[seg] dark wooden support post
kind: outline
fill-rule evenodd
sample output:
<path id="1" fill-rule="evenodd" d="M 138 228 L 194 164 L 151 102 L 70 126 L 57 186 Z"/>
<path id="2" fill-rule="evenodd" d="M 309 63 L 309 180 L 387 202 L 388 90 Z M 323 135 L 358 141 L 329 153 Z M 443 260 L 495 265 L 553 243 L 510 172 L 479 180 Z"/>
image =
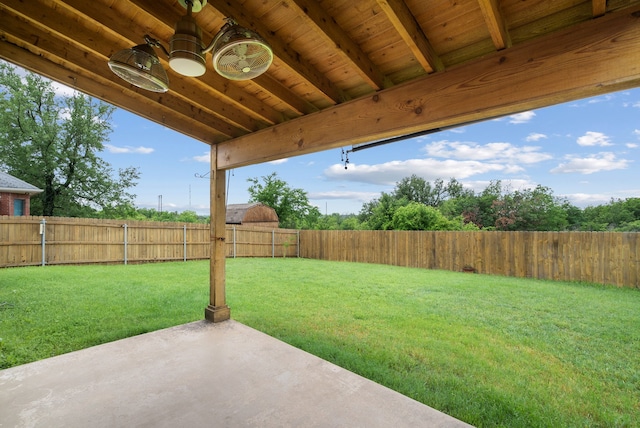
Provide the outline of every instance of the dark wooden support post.
<path id="1" fill-rule="evenodd" d="M 230 319 L 230 309 L 226 303 L 225 265 L 226 261 L 226 233 L 225 229 L 226 217 L 226 181 L 225 170 L 217 169 L 217 145 L 211 145 L 211 154 L 210 193 L 210 239 L 211 243 L 210 268 L 210 303 L 205 309 L 205 318 L 212 322 L 220 322 Z"/>

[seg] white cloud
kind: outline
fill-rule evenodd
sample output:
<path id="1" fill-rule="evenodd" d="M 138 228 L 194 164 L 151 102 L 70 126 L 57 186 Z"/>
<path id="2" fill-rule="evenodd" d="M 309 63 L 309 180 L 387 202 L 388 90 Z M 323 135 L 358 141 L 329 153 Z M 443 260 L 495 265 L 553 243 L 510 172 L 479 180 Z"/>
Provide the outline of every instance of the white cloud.
<path id="1" fill-rule="evenodd" d="M 639 129 L 635 129 L 633 132 L 633 134 L 639 138 L 640 138 L 640 131 Z"/>
<path id="2" fill-rule="evenodd" d="M 600 132 L 588 131 L 582 136 L 577 139 L 577 144 L 581 146 L 609 146 L 614 145 L 610 141 L 610 137 Z"/>
<path id="3" fill-rule="evenodd" d="M 445 177 L 455 177 L 460 180 L 474 175 L 492 172 L 513 173 L 523 171 L 520 167 L 513 165 L 505 165 L 497 163 L 486 163 L 475 161 L 440 160 L 430 159 L 413 159 L 404 161 L 392 161 L 375 165 L 360 165 L 351 163 L 345 171 L 344 164 L 335 164 L 324 170 L 324 176 L 332 180 L 342 180 L 380 185 L 392 186 L 404 178 L 414 174 L 429 181 Z"/>
<path id="4" fill-rule="evenodd" d="M 616 159 L 615 153 L 607 152 L 604 152 L 582 158 L 574 155 L 569 155 L 565 157 L 568 162 L 562 163 L 550 171 L 552 173 L 573 173 L 590 174 L 603 171 L 607 171 L 625 169 L 629 166 L 630 161 L 625 159 Z"/>
<path id="5" fill-rule="evenodd" d="M 587 193 L 575 193 L 562 195 L 558 195 L 567 198 L 571 203 L 579 207 L 593 206 L 598 205 L 607 204 L 612 199 L 618 199 L 635 198 L 640 197 L 640 188 L 636 189 L 625 189 L 611 192 L 611 193 L 602 194 L 598 193 L 591 194 Z"/>
<path id="6" fill-rule="evenodd" d="M 533 119 L 536 115 L 536 113 L 532 111 L 528 111 L 520 113 L 519 113 L 512 115 L 509 116 L 509 123 L 514 124 L 520 124 L 527 123 Z"/>
<path id="7" fill-rule="evenodd" d="M 632 149 L 640 147 L 640 145 L 636 143 L 627 143 L 626 146 L 627 148 L 631 148 Z"/>
<path id="8" fill-rule="evenodd" d="M 268 162 L 266 162 L 272 165 L 276 165 L 286 163 L 288 160 L 288 158 L 283 158 L 285 159 L 280 159 Z"/>
<path id="9" fill-rule="evenodd" d="M 538 141 L 542 139 L 546 139 L 548 138 L 547 135 L 540 133 L 531 133 L 524 139 L 528 142 L 534 142 Z"/>
<path id="10" fill-rule="evenodd" d="M 151 148 L 141 146 L 137 147 L 133 147 L 129 146 L 119 147 L 109 144 L 105 144 L 104 146 L 110 153 L 119 154 L 128 154 L 132 153 L 139 154 L 149 154 L 155 151 Z"/>
<path id="11" fill-rule="evenodd" d="M 441 140 L 426 145 L 424 149 L 429 156 L 467 160 L 488 161 L 507 163 L 518 163 L 531 164 L 551 159 L 552 155 L 540 152 L 540 147 L 534 146 L 528 146 L 518 147 L 506 142 L 500 142 L 490 143 L 483 145 L 473 142 L 466 142 Z"/>
<path id="12" fill-rule="evenodd" d="M 196 156 L 195 156 L 191 159 L 197 162 L 208 163 L 210 162 L 210 152 L 207 152 L 202 155 Z"/>
<path id="13" fill-rule="evenodd" d="M 613 95 L 607 94 L 609 95 L 606 95 L 599 97 L 592 98 L 587 101 L 588 104 L 595 104 L 599 103 L 613 100 L 615 98 Z"/>
<path id="14" fill-rule="evenodd" d="M 70 120 L 71 118 L 71 110 L 67 108 L 61 108 L 58 112 L 58 116 L 60 120 Z"/>
<path id="15" fill-rule="evenodd" d="M 337 199 L 348 200 L 356 200 L 364 203 L 369 201 L 380 196 L 380 193 L 372 192 L 364 192 L 350 191 L 334 190 L 336 191 L 312 192 L 308 193 L 309 200 L 327 200 Z"/>
<path id="16" fill-rule="evenodd" d="M 74 89 L 62 84 L 55 81 L 50 81 L 52 82 L 52 86 L 57 97 L 58 96 L 70 97 L 74 96 L 79 93 L 79 92 Z"/>
<path id="17" fill-rule="evenodd" d="M 559 195 L 569 200 L 572 204 L 583 208 L 590 205 L 600 205 L 609 202 L 611 198 L 611 194 L 594 194 L 579 193 L 575 193 L 571 194 Z"/>
<path id="18" fill-rule="evenodd" d="M 448 132 L 454 133 L 457 134 L 461 134 L 465 133 L 467 128 L 465 127 L 461 127 L 457 128 L 453 128 L 448 130 Z"/>

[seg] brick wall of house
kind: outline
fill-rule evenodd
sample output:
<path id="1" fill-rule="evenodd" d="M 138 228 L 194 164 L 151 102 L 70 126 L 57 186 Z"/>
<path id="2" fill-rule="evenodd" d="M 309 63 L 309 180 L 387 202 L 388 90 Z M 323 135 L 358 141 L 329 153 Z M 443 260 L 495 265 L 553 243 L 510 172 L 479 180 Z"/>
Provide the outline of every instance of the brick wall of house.
<path id="1" fill-rule="evenodd" d="M 24 206 L 24 215 L 30 215 L 30 194 L 20 194 L 4 192 L 0 192 L 0 215 L 7 215 L 14 216 L 14 201 L 17 199 L 22 199 L 25 201 Z"/>
<path id="2" fill-rule="evenodd" d="M 9 214 L 10 210 L 10 206 L 12 209 L 12 195 L 9 193 L 4 192 L 0 192 L 0 215 L 11 215 Z M 11 213 L 12 215 L 12 210 Z"/>

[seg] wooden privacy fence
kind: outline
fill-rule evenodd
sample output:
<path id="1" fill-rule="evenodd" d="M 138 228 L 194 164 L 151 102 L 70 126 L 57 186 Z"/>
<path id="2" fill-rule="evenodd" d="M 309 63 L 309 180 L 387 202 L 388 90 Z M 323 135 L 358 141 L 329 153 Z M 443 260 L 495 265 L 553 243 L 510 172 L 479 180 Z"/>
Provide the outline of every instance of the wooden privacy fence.
<path id="1" fill-rule="evenodd" d="M 580 281 L 640 288 L 640 233 L 598 232 L 447 232 L 421 231 L 331 231 L 295 230 L 226 226 L 227 257 L 302 257 L 314 259 L 374 263 L 431 269 L 462 271 L 468 267 L 479 273 L 558 280 Z M 0 267 L 51 264 L 110 263 L 137 263 L 158 261 L 209 259 L 210 255 L 210 227 L 205 224 L 192 224 L 48 217 L 5 217 L 0 217 Z"/>
<path id="2" fill-rule="evenodd" d="M 140 263 L 145 262 L 208 259 L 210 255 L 210 228 L 208 224 L 178 223 L 49 217 L 22 217 L 0 216 L 0 267 L 58 264 L 109 263 Z M 298 231 L 283 229 L 270 229 L 236 226 L 226 226 L 227 257 L 298 257 Z"/>
<path id="3" fill-rule="evenodd" d="M 588 282 L 640 288 L 640 233 L 596 232 L 486 232 L 386 231 L 323 231 L 301 230 L 300 235 L 300 257 L 307 258 L 340 261 L 375 263 L 401 266 L 461 271 L 467 267 L 478 273 L 545 279 Z"/>

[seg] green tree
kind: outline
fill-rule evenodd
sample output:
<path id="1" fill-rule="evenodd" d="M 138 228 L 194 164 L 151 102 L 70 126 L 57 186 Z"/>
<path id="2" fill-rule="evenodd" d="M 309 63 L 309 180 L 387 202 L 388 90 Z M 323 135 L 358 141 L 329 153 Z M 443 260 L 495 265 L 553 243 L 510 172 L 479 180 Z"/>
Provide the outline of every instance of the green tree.
<path id="1" fill-rule="evenodd" d="M 493 206 L 496 217 L 495 225 L 498 230 L 524 230 L 535 231 L 564 230 L 568 227 L 567 213 L 561 201 L 554 197 L 551 188 L 539 185 L 532 189 L 519 190 L 509 193 L 494 201 Z"/>
<path id="2" fill-rule="evenodd" d="M 328 215 L 321 215 L 312 226 L 311 229 L 322 230 L 356 230 L 360 229 L 360 223 L 357 217 L 353 214 L 345 215 L 337 213 L 333 213 Z"/>
<path id="3" fill-rule="evenodd" d="M 452 225 L 437 208 L 416 202 L 411 202 L 404 206 L 400 207 L 394 212 L 391 223 L 394 230 L 452 230 Z"/>
<path id="4" fill-rule="evenodd" d="M 473 224 L 476 228 L 490 230 L 495 228 L 496 220 L 496 205 L 503 195 L 502 185 L 500 180 L 490 182 L 488 186 L 481 192 L 476 195 L 472 190 L 462 188 L 459 182 L 452 180 L 453 184 L 450 189 L 454 189 L 451 197 L 443 203 L 440 207 L 441 212 L 448 218 L 453 219 L 461 216 L 465 225 Z"/>
<path id="5" fill-rule="evenodd" d="M 459 197 L 467 192 L 459 182 L 453 178 L 446 185 L 442 179 L 436 179 L 433 184 L 414 174 L 409 177 L 403 178 L 396 186 L 392 195 L 397 199 L 405 199 L 410 202 L 418 202 L 422 204 L 434 207 L 440 207 L 447 199 Z"/>
<path id="6" fill-rule="evenodd" d="M 307 210 L 306 214 L 302 214 L 302 218 L 297 222 L 297 226 L 295 226 L 299 229 L 316 229 L 315 225 L 318 223 L 323 216 L 322 215 L 317 207 L 309 205 L 308 212 Z"/>
<path id="7" fill-rule="evenodd" d="M 357 230 L 361 229 L 361 225 L 356 215 L 348 215 L 346 216 L 342 216 L 342 220 L 339 225 L 341 230 Z"/>
<path id="8" fill-rule="evenodd" d="M 568 230 L 578 230 L 583 222 L 583 210 L 565 200 L 562 205 L 562 209 L 566 212 L 567 226 Z"/>
<path id="9" fill-rule="evenodd" d="M 392 220 L 392 225 L 394 230 L 434 230 L 438 231 L 451 230 L 480 230 L 474 223 L 464 223 L 464 218 L 460 216 L 450 219 L 444 216 L 439 209 L 415 202 L 410 203 L 397 209 L 394 213 Z"/>
<path id="10" fill-rule="evenodd" d="M 392 219 L 395 212 L 398 208 L 406 205 L 410 202 L 406 198 L 396 199 L 393 195 L 382 192 L 381 197 L 364 204 L 358 216 L 358 218 L 362 224 L 362 229 L 373 230 L 388 230 L 393 229 Z"/>
<path id="11" fill-rule="evenodd" d="M 320 215 L 319 209 L 310 205 L 306 192 L 302 189 L 291 188 L 286 182 L 277 177 L 277 173 L 273 171 L 270 175 L 261 177 L 262 181 L 257 178 L 248 178 L 247 181 L 251 183 L 248 189 L 250 196 L 249 202 L 260 202 L 274 209 L 279 217 L 279 223 L 282 228 L 309 228 Z"/>
<path id="12" fill-rule="evenodd" d="M 586 230 L 600 231 L 609 230 L 628 230 L 627 225 L 640 220 L 640 198 L 629 198 L 624 200 L 612 198 L 606 205 L 591 206 L 584 209 L 583 214 L 583 223 L 581 229 Z"/>
<path id="13" fill-rule="evenodd" d="M 114 206 L 108 207 L 100 211 L 97 211 L 92 214 L 86 215 L 84 217 L 94 218 L 113 219 L 148 220 L 143 214 L 139 212 L 139 209 L 135 207 L 133 203 L 129 202 L 125 202 Z"/>
<path id="14" fill-rule="evenodd" d="M 42 189 L 42 193 L 32 199 L 31 212 L 36 215 L 81 216 L 92 213 L 98 208 L 106 208 L 132 201 L 135 195 L 128 193 L 128 189 L 134 187 L 139 176 L 137 168 L 119 169 L 116 179 L 109 164 L 97 156 L 104 148 L 103 143 L 111 132 L 110 119 L 115 108 L 78 93 L 71 96 L 56 96 L 51 82 L 35 74 L 27 73 L 24 79 L 18 75 L 15 68 L 5 63 L 0 63 L 0 166 L 9 173 Z"/>

